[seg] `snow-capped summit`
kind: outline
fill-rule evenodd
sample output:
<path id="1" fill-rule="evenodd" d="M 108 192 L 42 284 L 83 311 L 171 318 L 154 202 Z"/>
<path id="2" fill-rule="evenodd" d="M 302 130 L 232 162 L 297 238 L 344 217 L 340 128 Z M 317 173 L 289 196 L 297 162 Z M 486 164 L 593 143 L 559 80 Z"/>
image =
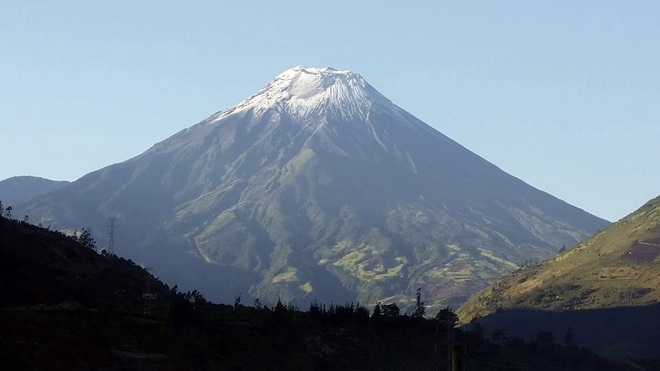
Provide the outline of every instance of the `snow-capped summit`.
<path id="1" fill-rule="evenodd" d="M 239 112 L 250 108 L 259 113 L 272 108 L 295 117 L 302 118 L 320 114 L 337 113 L 346 118 L 358 116 L 363 118 L 367 117 L 370 108 L 375 108 L 391 110 L 393 106 L 391 102 L 365 81 L 359 74 L 346 70 L 338 70 L 330 67 L 322 68 L 298 66 L 281 73 L 265 87 L 233 108 L 224 112 L 221 117 L 234 112 Z"/>

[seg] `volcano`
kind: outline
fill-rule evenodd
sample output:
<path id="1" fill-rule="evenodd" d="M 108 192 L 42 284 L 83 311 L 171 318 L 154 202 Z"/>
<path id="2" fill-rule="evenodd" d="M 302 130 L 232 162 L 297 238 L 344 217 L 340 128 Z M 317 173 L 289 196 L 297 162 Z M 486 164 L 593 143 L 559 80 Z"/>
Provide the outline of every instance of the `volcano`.
<path id="1" fill-rule="evenodd" d="M 91 227 L 102 246 L 108 218 L 116 218 L 119 227 L 116 243 L 117 253 L 152 267 L 160 277 L 183 288 L 196 288 L 212 299 L 226 301 L 240 294 L 265 301 L 358 301 L 364 305 L 387 300 L 409 305 L 418 286 L 429 305 L 458 305 L 499 276 L 517 269 L 521 263 L 546 258 L 596 232 L 609 223 L 531 186 L 494 166 L 392 103 L 356 73 L 328 68 L 295 67 L 280 74 L 260 91 L 236 105 L 170 137 L 132 159 L 95 171 L 68 185 L 22 206 L 22 211 L 32 219 L 59 229 Z"/>

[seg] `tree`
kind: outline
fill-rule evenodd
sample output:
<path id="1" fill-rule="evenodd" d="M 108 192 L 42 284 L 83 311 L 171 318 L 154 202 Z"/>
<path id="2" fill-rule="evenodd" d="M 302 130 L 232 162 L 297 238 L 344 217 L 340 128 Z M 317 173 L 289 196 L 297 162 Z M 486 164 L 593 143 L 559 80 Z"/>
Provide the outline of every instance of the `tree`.
<path id="1" fill-rule="evenodd" d="M 494 330 L 491 336 L 491 340 L 494 342 L 501 342 L 506 334 L 506 330 L 505 329 L 497 328 L 498 329 Z"/>
<path id="2" fill-rule="evenodd" d="M 381 302 L 377 302 L 373 309 L 372 318 L 377 319 L 381 318 L 382 316 L 382 304 Z"/>
<path id="3" fill-rule="evenodd" d="M 554 344 L 554 337 L 552 332 L 550 331 L 544 331 L 542 330 L 537 332 L 535 340 L 535 343 L 539 345 L 546 346 L 550 346 Z"/>
<path id="4" fill-rule="evenodd" d="M 392 304 L 388 304 L 382 305 L 382 313 L 384 317 L 396 317 L 400 315 L 400 310 L 396 303 L 390 303 Z"/>
<path id="5" fill-rule="evenodd" d="M 239 294 L 235 299 L 234 305 L 234 309 L 238 309 L 239 305 L 240 306 L 242 298 L 241 299 L 242 293 L 239 293 Z"/>
<path id="6" fill-rule="evenodd" d="M 207 304 L 207 300 L 205 299 L 201 293 L 199 293 L 195 288 L 193 291 L 183 294 L 183 297 L 191 304 L 193 309 L 197 309 L 197 306 L 205 305 Z"/>
<path id="7" fill-rule="evenodd" d="M 90 230 L 86 229 L 83 228 L 81 233 L 76 237 L 77 242 L 79 242 L 83 247 L 88 248 L 95 250 L 96 250 L 96 244 L 94 239 L 91 234 Z"/>
<path id="8" fill-rule="evenodd" d="M 282 303 L 281 298 L 278 298 L 278 300 L 275 307 L 275 312 L 278 313 L 283 313 L 287 311 L 287 310 L 284 304 Z"/>
<path id="9" fill-rule="evenodd" d="M 574 334 L 570 328 L 569 328 L 564 335 L 564 345 L 574 345 L 575 343 L 575 341 Z"/>
<path id="10" fill-rule="evenodd" d="M 442 309 L 437 313 L 436 318 L 440 323 L 441 327 L 455 328 L 458 323 L 458 317 L 453 311 L 451 307 L 448 306 Z"/>
<path id="11" fill-rule="evenodd" d="M 413 318 L 424 318 L 425 310 L 424 304 L 421 300 L 421 288 L 418 288 L 416 294 L 416 303 L 414 311 L 412 315 Z"/>
<path id="12" fill-rule="evenodd" d="M 361 305 L 358 302 L 358 304 L 355 308 L 355 313 L 354 315 L 358 323 L 362 324 L 367 322 L 369 317 L 369 311 L 366 307 Z"/>
<path id="13" fill-rule="evenodd" d="M 522 349 L 525 345 L 525 343 L 523 339 L 519 337 L 515 336 L 513 337 L 508 337 L 504 338 L 503 343 L 506 347 L 514 351 Z"/>
<path id="14" fill-rule="evenodd" d="M 472 320 L 471 323 L 472 330 L 474 334 L 477 338 L 482 339 L 484 335 L 484 329 L 482 325 L 477 321 L 479 320 Z"/>
<path id="15" fill-rule="evenodd" d="M 310 302 L 310 307 L 308 311 L 309 317 L 312 320 L 317 320 L 321 319 L 324 313 L 322 311 L 320 306 L 316 300 L 314 300 L 311 304 Z"/>

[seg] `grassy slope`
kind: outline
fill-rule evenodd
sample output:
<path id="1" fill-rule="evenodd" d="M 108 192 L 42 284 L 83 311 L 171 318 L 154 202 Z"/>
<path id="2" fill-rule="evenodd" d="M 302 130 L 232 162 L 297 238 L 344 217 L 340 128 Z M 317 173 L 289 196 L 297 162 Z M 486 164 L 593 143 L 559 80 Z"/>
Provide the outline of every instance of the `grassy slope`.
<path id="1" fill-rule="evenodd" d="M 464 324 L 478 317 L 486 330 L 506 329 L 509 334 L 531 339 L 538 330 L 554 332 L 556 338 L 561 338 L 568 329 L 575 332 L 581 344 L 608 356 L 656 357 L 658 347 L 657 334 L 660 330 L 660 322 L 656 320 L 660 309 L 660 196 L 648 202 L 641 208 L 580 244 L 542 263 L 520 269 L 513 273 L 501 278 L 474 296 L 456 312 Z"/>
<path id="2" fill-rule="evenodd" d="M 480 317 L 501 309 L 522 308 L 552 310 L 586 309 L 645 305 L 660 301 L 660 196 L 650 201 L 636 211 L 578 245 L 556 256 L 537 265 L 520 269 L 513 273 L 503 277 L 473 297 L 456 312 L 462 320 L 466 322 L 475 317 Z"/>

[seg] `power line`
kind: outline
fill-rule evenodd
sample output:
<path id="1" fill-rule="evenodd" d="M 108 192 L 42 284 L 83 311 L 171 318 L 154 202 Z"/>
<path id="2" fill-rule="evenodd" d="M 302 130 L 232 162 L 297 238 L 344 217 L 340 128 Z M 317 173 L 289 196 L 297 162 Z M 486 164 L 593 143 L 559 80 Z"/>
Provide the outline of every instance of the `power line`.
<path id="1" fill-rule="evenodd" d="M 108 219 L 110 223 L 108 227 L 109 227 L 109 243 L 108 250 L 109 254 L 114 255 L 115 255 L 115 250 L 114 246 L 115 244 L 114 242 L 115 232 L 117 228 L 116 222 L 116 218 L 113 217 Z"/>

